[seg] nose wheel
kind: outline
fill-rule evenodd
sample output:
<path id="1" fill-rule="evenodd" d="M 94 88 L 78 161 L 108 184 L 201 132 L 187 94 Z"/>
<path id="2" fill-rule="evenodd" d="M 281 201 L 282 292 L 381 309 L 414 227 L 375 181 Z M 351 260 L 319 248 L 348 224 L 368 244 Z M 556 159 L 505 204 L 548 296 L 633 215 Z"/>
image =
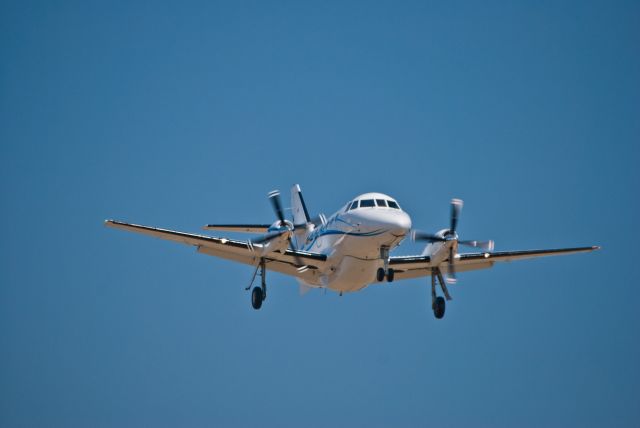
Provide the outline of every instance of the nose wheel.
<path id="1" fill-rule="evenodd" d="M 376 275 L 376 278 L 378 282 L 383 282 L 385 278 L 386 278 L 388 282 L 393 282 L 395 273 L 394 269 L 390 268 L 386 269 L 382 268 L 378 268 Z"/>
<path id="2" fill-rule="evenodd" d="M 388 282 L 393 282 L 395 273 L 393 269 L 388 267 L 390 258 L 389 251 L 389 247 L 383 246 L 380 249 L 380 256 L 384 263 L 384 267 L 379 268 L 376 274 L 376 278 L 378 282 L 383 282 L 386 277 Z"/>

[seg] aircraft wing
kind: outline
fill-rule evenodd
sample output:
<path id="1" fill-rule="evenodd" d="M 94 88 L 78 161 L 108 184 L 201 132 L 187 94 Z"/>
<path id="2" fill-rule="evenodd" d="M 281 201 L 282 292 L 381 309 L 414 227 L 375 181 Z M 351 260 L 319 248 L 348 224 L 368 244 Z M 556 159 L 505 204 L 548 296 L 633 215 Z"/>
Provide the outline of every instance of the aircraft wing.
<path id="1" fill-rule="evenodd" d="M 584 252 L 588 252 L 600 249 L 597 245 L 596 246 L 581 247 L 554 249 L 524 250 L 515 251 L 485 252 L 460 254 L 456 257 L 455 266 L 456 272 L 462 272 L 490 268 L 497 262 L 505 262 L 549 256 L 563 255 Z M 406 279 L 431 275 L 431 269 L 436 266 L 432 263 L 429 256 L 401 256 L 391 257 L 389 266 L 395 270 L 395 279 Z M 448 262 L 445 261 L 438 266 L 444 274 L 448 272 Z"/>
<path id="2" fill-rule="evenodd" d="M 126 223 L 113 220 L 106 220 L 105 225 L 111 227 L 147 235 L 196 247 L 198 252 L 209 255 L 227 259 L 254 266 L 258 265 L 260 258 L 256 250 L 259 245 L 255 244 L 250 245 L 248 241 L 241 241 L 182 232 L 140 225 Z M 297 277 L 307 281 L 312 281 L 318 273 L 318 269 L 326 262 L 326 255 L 288 249 L 284 253 L 276 252 L 267 253 L 264 257 L 267 269 Z M 304 262 L 308 269 L 302 272 L 296 270 L 300 266 L 298 261 Z"/>
<path id="3" fill-rule="evenodd" d="M 260 233 L 266 233 L 271 225 L 265 224 L 208 224 L 203 227 L 204 230 L 215 230 L 233 232 Z"/>

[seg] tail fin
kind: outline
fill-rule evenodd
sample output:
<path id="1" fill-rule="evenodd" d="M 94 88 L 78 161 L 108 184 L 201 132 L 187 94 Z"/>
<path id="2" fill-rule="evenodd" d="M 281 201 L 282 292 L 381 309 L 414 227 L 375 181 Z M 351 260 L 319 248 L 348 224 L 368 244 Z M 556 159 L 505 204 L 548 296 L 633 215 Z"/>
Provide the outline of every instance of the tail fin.
<path id="1" fill-rule="evenodd" d="M 306 206 L 303 198 L 300 186 L 297 184 L 291 188 L 291 208 L 293 216 L 293 221 L 294 225 L 299 225 L 306 224 L 310 222 L 310 217 Z"/>

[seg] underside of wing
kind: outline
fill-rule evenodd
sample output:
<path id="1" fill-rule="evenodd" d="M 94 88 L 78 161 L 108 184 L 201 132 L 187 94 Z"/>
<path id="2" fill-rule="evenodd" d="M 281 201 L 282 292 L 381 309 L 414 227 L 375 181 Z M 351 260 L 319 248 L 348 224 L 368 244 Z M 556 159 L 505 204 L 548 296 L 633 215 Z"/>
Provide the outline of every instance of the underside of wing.
<path id="1" fill-rule="evenodd" d="M 246 264 L 256 266 L 260 263 L 260 257 L 258 253 L 260 246 L 249 242 L 188 233 L 152 227 L 121 222 L 113 220 L 106 220 L 105 225 L 111 227 L 147 235 L 196 247 L 198 252 L 209 255 L 227 259 Z M 278 252 L 270 252 L 263 256 L 268 269 L 301 278 L 309 282 L 314 282 L 317 278 L 321 269 L 326 261 L 326 255 L 288 249 L 284 253 Z M 300 272 L 300 262 L 303 262 L 307 269 Z"/>
<path id="2" fill-rule="evenodd" d="M 522 250 L 514 251 L 486 252 L 460 254 L 456 256 L 455 266 L 456 272 L 462 272 L 490 268 L 497 262 L 506 262 L 550 256 L 565 255 L 584 252 L 588 252 L 600 249 L 597 245 L 587 247 L 579 247 L 555 249 Z M 438 267 L 446 274 L 448 270 L 448 263 L 441 263 L 437 266 L 432 263 L 428 255 L 422 256 L 407 256 L 391 257 L 389 266 L 395 270 L 395 278 L 400 279 L 405 279 L 426 276 L 430 276 L 434 267 Z"/>
<path id="3" fill-rule="evenodd" d="M 430 256 L 426 255 L 418 255 L 414 256 L 394 256 L 390 258 L 389 267 L 394 269 L 395 279 L 407 279 L 425 276 L 430 276 L 432 269 L 435 265 L 431 261 Z"/>

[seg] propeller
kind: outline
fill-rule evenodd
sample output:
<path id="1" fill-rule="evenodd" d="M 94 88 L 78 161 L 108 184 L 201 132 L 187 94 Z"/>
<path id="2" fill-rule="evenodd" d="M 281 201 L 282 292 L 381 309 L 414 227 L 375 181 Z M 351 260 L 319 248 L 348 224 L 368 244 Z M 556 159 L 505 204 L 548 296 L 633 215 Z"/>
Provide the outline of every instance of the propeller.
<path id="1" fill-rule="evenodd" d="M 463 206 L 463 201 L 459 199 L 451 199 L 451 209 L 450 228 L 449 232 L 452 234 L 455 234 L 459 217 Z"/>
<path id="2" fill-rule="evenodd" d="M 263 244 L 287 234 L 288 248 L 295 250 L 295 247 L 292 241 L 293 231 L 302 228 L 306 228 L 306 224 L 294 225 L 286 220 L 284 214 L 284 210 L 281 201 L 279 190 L 274 190 L 268 193 L 268 197 L 270 201 L 275 214 L 278 220 L 278 229 L 274 230 L 250 240 L 250 244 Z M 298 271 L 303 272 L 309 268 L 299 256 L 294 255 L 294 259 L 299 267 L 297 269 Z"/>
<path id="3" fill-rule="evenodd" d="M 454 249 L 453 245 L 449 247 L 448 268 L 447 282 L 453 284 L 455 284 L 457 281 L 455 273 L 454 260 Z"/>
<path id="4" fill-rule="evenodd" d="M 437 235 L 422 232 L 413 230 L 412 235 L 412 239 L 415 241 L 423 241 L 431 243 L 436 242 L 445 242 L 446 240 L 445 238 Z"/>
<path id="5" fill-rule="evenodd" d="M 268 197 L 271 203 L 277 218 L 280 222 L 280 226 L 284 226 L 286 223 L 284 215 L 284 211 L 282 207 L 279 190 L 274 190 L 268 193 Z"/>
<path id="6" fill-rule="evenodd" d="M 447 235 L 453 236 L 452 240 L 458 241 L 458 237 L 456 233 L 456 230 L 458 222 L 463 205 L 463 200 L 455 198 L 451 200 L 450 228 Z M 450 283 L 456 283 L 457 281 L 455 274 L 454 260 L 454 256 L 455 244 L 449 246 L 448 269 L 448 276 L 447 281 Z"/>
<path id="7" fill-rule="evenodd" d="M 455 264 L 455 252 L 458 245 L 479 248 L 485 251 L 493 251 L 494 247 L 494 241 L 459 240 L 456 231 L 464 201 L 460 199 L 451 199 L 450 228 L 435 234 L 428 233 L 417 231 L 412 231 L 412 239 L 415 241 L 420 241 L 432 243 L 440 242 L 445 243 L 449 243 L 448 266 L 448 275 L 447 282 L 452 283 L 456 283 Z"/>

